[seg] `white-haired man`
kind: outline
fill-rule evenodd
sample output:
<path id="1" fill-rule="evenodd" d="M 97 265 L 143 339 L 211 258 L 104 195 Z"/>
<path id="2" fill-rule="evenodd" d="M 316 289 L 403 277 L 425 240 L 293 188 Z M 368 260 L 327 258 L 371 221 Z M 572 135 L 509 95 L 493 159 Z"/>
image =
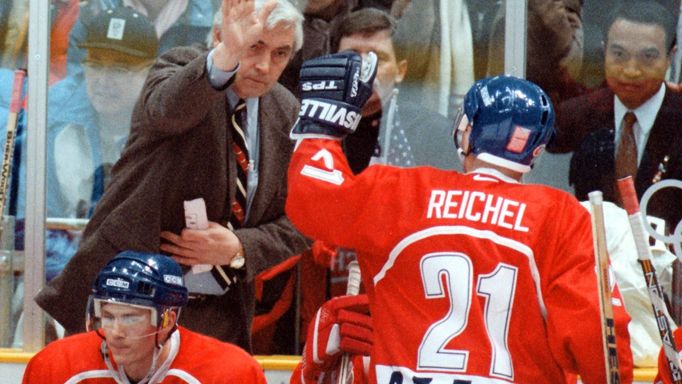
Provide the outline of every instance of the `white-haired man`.
<path id="1" fill-rule="evenodd" d="M 286 168 L 293 148 L 287 134 L 297 116 L 298 104 L 293 95 L 276 82 L 290 57 L 302 44 L 302 14 L 287 0 L 223 0 L 218 44 L 209 52 L 192 46 L 175 48 L 162 55 L 152 67 L 132 116 L 130 137 L 119 161 L 114 167 L 111 182 L 85 231 L 81 246 L 62 273 L 49 283 L 36 301 L 71 333 L 81 331 L 83 326 L 77 315 L 86 306 L 88 287 L 98 269 L 124 248 L 167 252 L 183 265 L 208 265 L 210 269 L 201 273 L 190 272 L 186 275 L 190 298 L 181 322 L 191 329 L 238 345 L 251 352 L 250 328 L 254 314 L 254 275 L 306 249 L 307 243 L 284 215 L 286 192 Z M 206 208 L 207 229 L 185 229 L 184 201 L 203 198 Z M 243 263 L 232 268 L 232 259 L 243 259 Z"/>

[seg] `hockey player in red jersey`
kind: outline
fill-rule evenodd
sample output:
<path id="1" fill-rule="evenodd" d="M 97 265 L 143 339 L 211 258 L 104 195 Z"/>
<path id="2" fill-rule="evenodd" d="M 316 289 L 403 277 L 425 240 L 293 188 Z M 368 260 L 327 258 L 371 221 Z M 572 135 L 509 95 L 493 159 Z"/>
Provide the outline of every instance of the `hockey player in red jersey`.
<path id="1" fill-rule="evenodd" d="M 383 384 L 432 383 L 566 383 L 567 373 L 578 373 L 584 383 L 606 383 L 606 378 L 590 216 L 570 194 L 546 186 L 520 184 L 521 176 L 529 171 L 553 132 L 554 112 L 548 97 L 537 85 L 507 75 L 477 81 L 467 94 L 457 128 L 458 146 L 466 174 L 423 167 L 401 169 L 382 165 L 371 166 L 356 176 L 351 172 L 339 141 L 358 126 L 359 111 L 372 89 L 372 54 L 364 60 L 351 51 L 306 61 L 301 72 L 302 106 L 291 136 L 299 140 L 289 168 L 287 214 L 297 228 L 309 237 L 356 249 L 374 325 L 374 342 L 371 352 L 370 382 Z M 621 383 L 632 382 L 632 364 L 627 327 L 629 318 L 615 289 L 614 305 Z"/>
<path id="2" fill-rule="evenodd" d="M 176 384 L 189 383 L 250 383 L 265 384 L 264 372 L 255 359 L 239 347 L 190 331 L 177 325 L 178 317 L 189 296 L 183 284 L 181 268 L 175 261 L 165 255 L 128 251 L 123 251 L 111 260 L 97 275 L 88 307 L 87 322 L 89 332 L 75 335 L 50 343 L 29 361 L 23 377 L 23 384 L 66 383 L 118 383 Z"/>

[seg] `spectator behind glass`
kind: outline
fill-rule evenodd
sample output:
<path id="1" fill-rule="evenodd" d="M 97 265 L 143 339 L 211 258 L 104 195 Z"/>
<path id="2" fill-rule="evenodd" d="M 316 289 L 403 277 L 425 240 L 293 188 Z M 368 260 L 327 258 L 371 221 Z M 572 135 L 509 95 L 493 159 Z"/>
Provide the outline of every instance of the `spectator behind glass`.
<path id="1" fill-rule="evenodd" d="M 582 94 L 585 90 L 578 82 L 581 70 L 583 50 L 583 36 L 581 11 L 584 0 L 528 0 L 527 61 L 526 75 L 529 80 L 534 82 L 547 92 L 554 103 L 558 105 L 561 101 Z M 501 7 L 493 24 L 490 40 L 487 75 L 495 75 L 504 73 L 505 7 Z"/>
<path id="2" fill-rule="evenodd" d="M 130 8 L 121 7 L 101 12 L 88 27 L 86 39 L 80 46 L 86 54 L 83 64 L 83 74 L 72 75 L 54 87 L 53 96 L 50 101 L 53 122 L 50 126 L 50 173 L 53 177 L 48 184 L 50 216 L 88 218 L 102 194 L 111 167 L 118 159 L 128 136 L 132 111 L 150 67 L 155 58 L 159 43 L 151 23 L 142 15 Z M 80 121 L 83 113 L 90 118 L 86 121 Z M 73 114 L 75 107 L 80 115 L 78 119 Z"/>
<path id="3" fill-rule="evenodd" d="M 372 95 L 362 110 L 363 119 L 355 133 L 344 140 L 344 148 L 354 172 L 360 172 L 371 163 L 381 163 L 398 166 L 429 165 L 452 169 L 457 163 L 453 164 L 456 153 L 448 143 L 451 136 L 452 124 L 443 116 L 430 110 L 424 106 L 407 102 L 401 104 L 398 90 L 408 69 L 408 58 L 405 51 L 398 51 L 398 40 L 404 46 L 408 37 L 395 35 L 396 45 L 394 45 L 394 34 L 396 30 L 396 22 L 392 16 L 376 8 L 365 8 L 353 12 L 340 22 L 333 35 L 333 47 L 334 51 L 353 50 L 364 55 L 371 51 L 376 53 L 378 58 L 378 68 Z"/>
<path id="4" fill-rule="evenodd" d="M 559 152 L 575 151 L 571 163 L 570 180 L 579 199 L 584 200 L 590 190 L 603 190 L 605 200 L 618 203 L 619 199 L 614 184 L 616 176 L 616 154 L 621 146 L 622 133 L 625 129 L 627 112 L 633 112 L 636 120 L 632 129 L 637 152 L 631 157 L 636 164 L 630 173 L 635 179 L 635 185 L 639 199 L 652 184 L 665 179 L 682 179 L 682 137 L 679 133 L 679 123 L 682 119 L 682 95 L 668 90 L 664 80 L 675 51 L 675 20 L 667 9 L 654 1 L 636 1 L 617 7 L 604 28 L 604 37 L 606 86 L 587 95 L 572 99 L 560 105 L 557 123 L 557 136 L 547 149 Z M 648 208 L 648 214 L 665 219 L 669 229 L 673 230 L 682 217 L 682 194 L 677 188 L 668 188 L 655 194 Z"/>
<path id="5" fill-rule="evenodd" d="M 74 26 L 69 37 L 68 59 L 69 70 L 78 72 L 85 53 L 81 47 L 81 43 L 85 40 L 88 26 L 98 14 L 105 10 L 125 6 L 132 8 L 149 19 L 154 26 L 158 38 L 160 42 L 157 55 L 165 52 L 171 48 L 177 46 L 190 45 L 194 43 L 204 43 L 206 35 L 210 33 L 213 15 L 217 10 L 220 3 L 216 0 L 93 0 L 82 3 L 79 17 Z"/>
<path id="6" fill-rule="evenodd" d="M 220 292 L 203 292 L 200 286 L 187 284 L 192 298 L 183 311 L 182 323 L 191 329 L 251 349 L 250 330 L 254 312 L 254 275 L 306 249 L 307 243 L 284 215 L 284 205 L 287 192 L 286 169 L 293 145 L 287 134 L 297 117 L 298 104 L 293 95 L 276 82 L 293 53 L 302 46 L 301 13 L 286 0 L 256 1 L 223 0 L 222 22 L 215 32 L 215 47 L 209 51 L 197 46 L 173 48 L 157 59 L 149 74 L 131 119 L 131 133 L 121 158 L 113 168 L 112 180 L 86 228 L 81 246 L 64 270 L 38 294 L 36 301 L 71 333 L 82 331 L 84 326 L 78 314 L 85 310 L 89 287 L 98 270 L 123 249 L 143 249 L 166 252 L 183 265 L 206 264 L 212 266 L 204 282 L 220 286 Z M 204 198 L 208 222 L 208 230 L 185 228 L 184 201 Z M 248 162 L 239 161 L 234 147 L 241 136 L 232 123 L 233 118 L 241 123 L 244 141 L 250 149 Z M 240 99 L 246 102 L 245 113 L 233 113 Z M 239 255 L 246 260 L 236 269 L 229 265 Z M 238 165 L 247 175 L 247 181 L 238 180 Z M 236 200 L 237 192 L 246 195 L 245 202 Z M 237 202 L 243 210 L 232 210 Z M 197 277 L 189 270 L 186 276 Z M 238 181 L 244 188 L 237 191 Z"/>
<path id="7" fill-rule="evenodd" d="M 394 2 L 396 15 L 401 14 L 398 30 L 401 35 L 409 38 L 401 42 L 405 51 L 404 57 L 409 58 L 410 63 L 402 89 L 403 96 L 411 102 L 423 105 L 445 116 L 454 112 L 461 103 L 463 96 L 474 81 L 474 51 L 472 30 L 466 0 L 419 0 L 405 6 L 404 1 Z"/>
<path id="8" fill-rule="evenodd" d="M 599 1 L 589 1 L 584 4 L 583 9 L 584 33 L 584 56 L 582 76 L 581 82 L 588 88 L 598 88 L 602 86 L 604 82 L 604 63 L 603 36 L 602 31 L 614 9 L 626 4 L 633 2 L 633 0 L 601 0 Z M 678 20 L 680 5 L 680 0 L 657 0 L 658 3 L 662 5 L 672 14 L 674 19 Z"/>
<path id="9" fill-rule="evenodd" d="M 581 12 L 583 0 L 529 0 L 528 5 L 527 53 L 526 75 L 529 80 L 535 82 L 548 94 L 555 105 L 566 99 L 577 96 L 585 92 L 585 88 L 578 82 L 582 70 L 583 48 L 583 34 Z M 534 172 L 524 176 L 524 180 L 529 183 L 538 183 L 552 186 L 573 193 L 573 189 L 569 184 L 568 179 L 570 156 L 554 154 L 543 153 L 543 160 L 536 165 Z M 492 24 L 489 46 L 488 75 L 504 73 L 504 47 L 505 7 L 500 7 Z"/>
<path id="10" fill-rule="evenodd" d="M 102 194 L 107 169 L 117 160 L 128 133 L 133 105 L 139 93 L 148 69 L 154 57 L 158 43 L 152 27 L 144 17 L 129 9 L 123 8 L 101 14 L 89 34 L 85 49 L 87 53 L 90 71 L 73 76 L 68 76 L 48 89 L 47 196 L 47 217 L 52 218 L 87 218 Z M 17 217 L 16 248 L 23 249 L 23 223 L 26 191 L 24 166 L 26 161 L 25 134 L 23 128 L 26 123 L 25 114 L 21 114 L 15 152 L 17 160 L 13 167 L 14 180 L 11 185 L 9 205 L 11 214 Z M 46 251 L 46 276 L 48 281 L 58 274 L 77 248 L 80 236 L 79 231 L 49 230 L 47 234 Z M 0 85 L 3 89 L 11 89 L 12 77 L 10 71 L 2 70 Z M 107 33 L 121 25 L 125 26 L 107 38 Z M 0 115 L 5 115 L 7 106 L 3 105 Z"/>

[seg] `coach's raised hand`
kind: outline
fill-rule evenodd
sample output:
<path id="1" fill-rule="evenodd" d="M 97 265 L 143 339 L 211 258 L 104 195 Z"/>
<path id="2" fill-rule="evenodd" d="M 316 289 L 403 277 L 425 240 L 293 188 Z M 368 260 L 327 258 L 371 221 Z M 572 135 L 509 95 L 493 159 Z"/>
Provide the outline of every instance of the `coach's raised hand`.
<path id="1" fill-rule="evenodd" d="M 361 118 L 361 109 L 371 94 L 373 81 L 376 74 L 377 59 L 375 54 L 371 52 L 364 59 L 357 53 L 353 51 L 346 51 L 323 56 L 305 61 L 301 69 L 299 85 L 301 90 L 302 101 L 298 120 L 291 133 L 293 139 L 317 137 L 336 138 L 342 138 L 355 131 Z"/>
<path id="2" fill-rule="evenodd" d="M 259 12 L 255 12 L 255 7 L 254 0 L 223 0 L 221 10 L 222 20 L 219 39 L 220 43 L 215 48 L 215 52 L 213 57 L 214 63 L 218 68 L 225 71 L 234 70 L 237 66 L 242 55 L 250 47 L 258 43 L 258 39 L 266 25 L 267 20 L 276 5 L 276 0 L 271 0 L 261 8 Z"/>

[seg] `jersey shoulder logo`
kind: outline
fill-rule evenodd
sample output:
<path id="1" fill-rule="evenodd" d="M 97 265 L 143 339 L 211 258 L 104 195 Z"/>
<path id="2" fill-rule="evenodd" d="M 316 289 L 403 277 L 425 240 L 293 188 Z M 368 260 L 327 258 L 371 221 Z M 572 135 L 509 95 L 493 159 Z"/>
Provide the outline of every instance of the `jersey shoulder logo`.
<path id="1" fill-rule="evenodd" d="M 322 161 L 325 169 L 320 168 L 307 164 L 301 169 L 301 175 L 307 176 L 316 179 L 336 185 L 341 185 L 344 180 L 343 174 L 338 170 L 334 169 L 334 162 L 332 154 L 326 149 L 322 149 L 310 158 L 312 161 L 317 162 Z"/>

